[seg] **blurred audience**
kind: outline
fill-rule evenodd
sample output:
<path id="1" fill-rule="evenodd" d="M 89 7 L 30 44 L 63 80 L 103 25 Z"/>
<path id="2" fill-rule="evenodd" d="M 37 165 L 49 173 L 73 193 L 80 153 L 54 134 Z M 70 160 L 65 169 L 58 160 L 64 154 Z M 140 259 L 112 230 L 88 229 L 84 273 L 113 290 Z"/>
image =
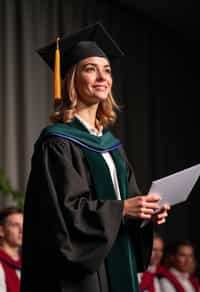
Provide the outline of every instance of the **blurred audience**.
<path id="1" fill-rule="evenodd" d="M 159 268 L 162 257 L 163 256 L 164 242 L 161 236 L 157 233 L 154 234 L 152 253 L 149 266 L 147 270 L 147 271 L 138 275 L 140 286 L 140 291 L 143 292 L 161 292 L 160 288 L 159 281 L 155 276 Z"/>
<path id="2" fill-rule="evenodd" d="M 20 292 L 20 281 L 21 263 L 21 259 L 20 250 L 22 243 L 23 214 L 22 210 L 16 207 L 9 207 L 0 211 L 0 292 Z"/>
<path id="3" fill-rule="evenodd" d="M 195 250 L 193 244 L 188 241 L 181 241 L 166 245 L 164 250 L 164 242 L 161 236 L 157 233 L 154 234 L 152 253 L 148 270 L 138 275 L 140 286 L 140 292 L 200 292 L 200 286 L 199 282 L 195 276 L 197 264 L 197 261 L 195 257 Z M 0 292 L 20 292 L 20 286 L 21 262 L 21 256 L 20 251 L 22 243 L 23 211 L 16 207 L 9 207 L 0 211 Z"/>
<path id="4" fill-rule="evenodd" d="M 196 267 L 196 262 L 194 248 L 191 242 L 187 241 L 180 241 L 171 245 L 163 259 L 163 266 L 158 269 L 157 274 L 158 278 L 159 276 L 160 282 L 160 288 L 162 292 L 200 292 L 200 286 L 198 281 L 196 277 L 194 276 Z"/>

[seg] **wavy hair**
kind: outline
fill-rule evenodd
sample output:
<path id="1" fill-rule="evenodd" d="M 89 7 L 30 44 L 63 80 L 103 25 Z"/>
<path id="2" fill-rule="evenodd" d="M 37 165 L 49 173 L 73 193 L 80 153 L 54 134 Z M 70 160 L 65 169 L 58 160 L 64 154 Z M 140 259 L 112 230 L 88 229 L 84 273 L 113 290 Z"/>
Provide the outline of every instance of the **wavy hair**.
<path id="1" fill-rule="evenodd" d="M 54 111 L 51 113 L 50 118 L 51 122 L 57 123 L 55 122 L 67 123 L 71 122 L 75 115 L 77 111 L 78 100 L 78 96 L 75 85 L 75 78 L 77 70 L 77 65 L 73 65 L 68 71 L 65 78 L 63 85 L 63 97 L 61 101 L 55 101 L 54 107 Z M 116 114 L 116 110 L 119 110 L 119 107 L 115 101 L 111 91 L 108 95 L 107 99 L 101 102 L 98 107 L 96 115 L 96 124 L 106 127 L 115 123 L 117 115 Z"/>

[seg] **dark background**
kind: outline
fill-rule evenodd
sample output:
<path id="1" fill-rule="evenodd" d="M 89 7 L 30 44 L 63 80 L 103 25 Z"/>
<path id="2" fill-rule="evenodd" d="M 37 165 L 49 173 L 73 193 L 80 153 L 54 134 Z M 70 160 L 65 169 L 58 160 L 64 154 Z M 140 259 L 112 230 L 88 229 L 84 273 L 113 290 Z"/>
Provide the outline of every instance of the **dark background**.
<path id="1" fill-rule="evenodd" d="M 36 54 L 35 50 L 52 41 L 59 35 L 76 31 L 86 25 L 101 21 L 119 44 L 126 55 L 120 63 L 114 65 L 115 96 L 119 104 L 123 105 L 123 109 L 119 114 L 119 118 L 114 131 L 122 140 L 135 170 L 137 181 L 142 193 L 147 192 L 152 180 L 162 177 L 187 167 L 199 163 L 199 151 L 200 147 L 199 130 L 199 116 L 200 54 L 199 38 L 200 19 L 197 1 L 159 0 L 123 0 L 119 1 L 99 0 L 17 0 L 0 0 L 0 27 L 1 35 L 0 58 L 0 136 L 3 137 L 0 144 L 0 166 L 6 170 L 14 182 L 21 190 L 25 190 L 29 170 L 33 144 L 40 131 L 46 124 L 50 107 L 52 92 L 52 73 Z M 200 197 L 200 189 L 197 183 L 190 197 L 189 201 L 173 208 L 166 223 L 159 230 L 167 242 L 177 239 L 189 239 L 194 241 L 199 249 L 200 245 L 200 234 L 198 230 Z"/>
<path id="2" fill-rule="evenodd" d="M 146 191 L 152 180 L 193 165 L 199 162 L 199 149 L 200 143 L 199 134 L 199 95 L 200 75 L 199 70 L 200 60 L 199 55 L 200 51 L 199 38 L 200 19 L 198 13 L 197 1 L 155 1 L 128 0 L 120 2 L 124 4 L 121 10 L 121 44 L 126 53 L 125 61 L 122 66 L 123 82 L 122 86 L 123 98 L 126 105 L 125 123 L 126 127 L 125 136 L 127 151 L 132 162 L 135 166 L 137 179 L 141 189 Z M 178 239 L 189 239 L 195 242 L 199 255 L 200 237 L 198 230 L 200 194 L 199 182 L 190 195 L 189 201 L 172 208 L 166 224 L 158 229 L 166 241 L 170 242 Z"/>

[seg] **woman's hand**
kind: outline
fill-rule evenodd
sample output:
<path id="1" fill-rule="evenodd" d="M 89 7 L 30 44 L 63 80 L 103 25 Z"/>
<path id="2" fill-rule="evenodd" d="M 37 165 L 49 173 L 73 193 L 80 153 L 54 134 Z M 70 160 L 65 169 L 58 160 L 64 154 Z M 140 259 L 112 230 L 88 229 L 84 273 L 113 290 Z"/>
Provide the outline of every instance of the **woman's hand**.
<path id="1" fill-rule="evenodd" d="M 152 220 L 153 220 L 158 224 L 160 224 L 165 223 L 166 219 L 166 218 L 168 215 L 168 211 L 170 210 L 170 206 L 168 204 L 164 204 L 161 209 L 152 216 Z"/>
<path id="2" fill-rule="evenodd" d="M 142 196 L 138 196 L 125 200 L 124 203 L 123 215 L 125 216 L 126 215 L 135 217 L 141 219 L 149 219 L 149 220 L 153 218 L 153 215 L 156 209 L 159 209 L 159 205 L 158 203 L 160 200 L 160 196 L 156 194 L 148 194 L 150 195 Z M 159 220 L 163 220 L 166 216 L 161 212 L 160 214 L 160 212 L 155 215 L 155 219 L 157 223 Z M 162 217 L 160 219 L 159 217 L 162 213 Z"/>

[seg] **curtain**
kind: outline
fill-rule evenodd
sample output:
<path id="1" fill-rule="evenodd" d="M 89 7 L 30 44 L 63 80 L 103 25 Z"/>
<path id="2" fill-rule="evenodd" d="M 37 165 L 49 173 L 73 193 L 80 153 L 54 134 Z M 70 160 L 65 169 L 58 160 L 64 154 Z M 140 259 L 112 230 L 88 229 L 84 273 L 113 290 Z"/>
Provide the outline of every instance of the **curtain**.
<path id="1" fill-rule="evenodd" d="M 118 19 L 118 6 L 106 1 L 88 1 L 76 0 L 72 1 L 58 0 L 31 1 L 21 0 L 16 1 L 10 0 L 0 0 L 0 11 L 1 15 L 0 19 L 1 35 L 0 58 L 0 115 L 1 119 L 0 134 L 1 138 L 0 149 L 0 168 L 4 169 L 11 181 L 14 187 L 21 190 L 25 189 L 27 178 L 30 168 L 30 160 L 33 150 L 33 144 L 41 130 L 48 122 L 48 117 L 50 112 L 53 99 L 53 75 L 37 53 L 37 49 L 55 40 L 58 35 L 62 36 L 66 33 L 75 32 L 85 25 L 100 21 L 110 30 L 115 25 L 114 35 L 116 36 L 119 25 L 114 24 L 116 16 Z"/>
<path id="2" fill-rule="evenodd" d="M 94 0 L 31 0 L 0 0 L 0 27 L 1 31 L 0 66 L 0 168 L 4 169 L 11 181 L 14 188 L 24 191 L 26 186 L 34 143 L 42 128 L 46 126 L 53 99 L 53 75 L 42 59 L 37 54 L 37 49 L 55 40 L 58 35 L 62 37 L 66 33 L 74 32 L 86 25 L 100 20 L 119 44 L 126 55 L 121 62 L 114 67 L 114 94 L 122 109 L 119 113 L 119 119 L 113 131 L 120 137 L 126 149 L 130 160 L 134 166 L 138 183 L 142 193 L 147 192 L 152 180 L 161 177 L 190 166 L 199 162 L 200 140 L 198 136 L 199 126 L 199 105 L 198 107 L 200 74 L 199 65 L 199 46 L 197 42 L 185 39 L 184 35 L 173 30 L 135 9 L 122 5 L 116 1 Z M 167 238 L 199 238 L 193 226 L 198 219 L 198 213 L 195 209 L 199 200 L 199 188 L 193 194 L 194 202 L 172 210 L 170 218 L 163 228 Z"/>

